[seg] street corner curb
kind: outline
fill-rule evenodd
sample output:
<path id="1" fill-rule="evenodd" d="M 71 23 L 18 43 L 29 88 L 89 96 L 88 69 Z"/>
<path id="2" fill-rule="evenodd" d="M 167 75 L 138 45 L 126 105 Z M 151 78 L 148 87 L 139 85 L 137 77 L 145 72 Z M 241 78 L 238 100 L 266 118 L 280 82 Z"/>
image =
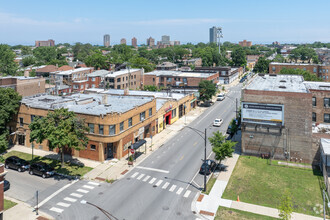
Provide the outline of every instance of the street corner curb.
<path id="1" fill-rule="evenodd" d="M 191 211 L 196 215 L 200 214 L 199 213 L 198 209 L 197 208 L 197 200 L 201 194 L 201 192 L 197 192 L 191 204 Z"/>
<path id="2" fill-rule="evenodd" d="M 80 176 L 75 176 L 64 174 L 59 173 L 55 173 L 55 175 L 65 178 L 69 179 L 70 180 L 80 180 L 83 178 Z"/>

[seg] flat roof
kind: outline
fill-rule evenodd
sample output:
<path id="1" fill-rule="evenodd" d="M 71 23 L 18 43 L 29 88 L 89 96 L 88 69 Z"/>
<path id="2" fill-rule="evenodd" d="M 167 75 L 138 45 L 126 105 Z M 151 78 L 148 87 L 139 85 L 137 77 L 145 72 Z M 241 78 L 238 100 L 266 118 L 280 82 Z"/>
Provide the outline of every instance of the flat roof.
<path id="1" fill-rule="evenodd" d="M 130 70 L 130 72 L 130 73 L 142 70 L 143 69 L 132 68 L 134 69 L 131 69 L 127 70 L 129 69 L 118 70 L 120 71 L 110 72 L 110 73 L 105 76 L 107 77 L 116 77 L 122 75 L 128 74 Z"/>
<path id="2" fill-rule="evenodd" d="M 259 75 L 245 88 L 248 90 L 274 91 L 285 92 L 308 93 L 309 93 L 309 91 L 306 87 L 304 83 L 303 77 L 299 75 L 291 75 L 273 74 L 267 75 L 269 74 L 265 75 Z"/>
<path id="3" fill-rule="evenodd" d="M 110 71 L 106 70 L 98 70 L 93 72 L 89 74 L 88 73 L 88 77 L 89 77 L 104 76 L 110 73 Z"/>
<path id="4" fill-rule="evenodd" d="M 330 139 L 321 138 L 321 145 L 325 154 L 326 155 L 330 155 Z"/>
<path id="5" fill-rule="evenodd" d="M 156 98 L 171 99 L 179 100 L 184 97 L 185 97 L 185 94 L 180 93 L 168 92 L 161 92 L 145 91 L 133 90 L 129 90 L 128 94 L 132 96 L 152 96 Z M 120 89 L 110 89 L 108 90 L 100 92 L 103 94 L 118 95 L 124 95 L 124 90 Z"/>
<path id="6" fill-rule="evenodd" d="M 35 79 L 39 79 L 39 77 L 32 77 L 18 76 L 7 76 L 3 77 L 0 77 L 0 79 L 17 78 L 15 79 L 22 80 L 28 80 Z"/>
<path id="7" fill-rule="evenodd" d="M 303 66 L 320 66 L 320 64 L 316 64 L 304 63 L 282 63 L 276 62 L 272 62 L 269 64 L 276 65 L 288 65 Z"/>
<path id="8" fill-rule="evenodd" d="M 48 110 L 52 110 L 60 108 L 65 108 L 76 113 L 86 114 L 91 115 L 105 115 L 108 113 L 123 113 L 135 108 L 135 107 L 143 105 L 154 100 L 154 97 L 130 96 L 124 96 L 101 94 L 72 94 L 74 95 L 66 96 L 40 95 L 25 97 L 21 100 L 21 103 L 33 108 L 36 108 Z M 103 101 L 104 96 L 106 96 L 107 101 L 105 104 Z"/>
<path id="9" fill-rule="evenodd" d="M 203 78 L 207 78 L 218 73 L 214 73 L 198 72 L 185 72 L 173 70 L 157 70 L 155 71 L 150 72 L 143 74 L 146 75 L 156 75 L 157 77 L 160 76 L 166 76 L 183 77 L 190 77 Z"/>
<path id="10" fill-rule="evenodd" d="M 51 72 L 56 74 L 59 75 L 70 75 L 70 74 L 82 71 L 84 71 L 92 69 L 93 68 L 87 67 L 83 67 L 85 68 L 72 69 L 74 70 L 61 71 Z"/>
<path id="11" fill-rule="evenodd" d="M 304 83 L 308 89 L 315 90 L 319 90 L 330 91 L 330 83 L 328 82 L 319 82 L 305 81 Z"/>

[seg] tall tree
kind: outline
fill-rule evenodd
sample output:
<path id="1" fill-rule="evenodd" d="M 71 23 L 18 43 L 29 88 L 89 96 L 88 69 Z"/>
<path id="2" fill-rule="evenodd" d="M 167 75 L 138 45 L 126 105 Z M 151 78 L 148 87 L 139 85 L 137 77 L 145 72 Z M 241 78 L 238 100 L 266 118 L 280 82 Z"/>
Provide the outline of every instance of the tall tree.
<path id="1" fill-rule="evenodd" d="M 24 57 L 22 60 L 22 63 L 24 67 L 26 67 L 32 65 L 36 63 L 36 61 L 35 57 L 31 56 L 26 56 L 28 57 Z"/>
<path id="2" fill-rule="evenodd" d="M 107 62 L 107 57 L 103 56 L 101 52 L 96 52 L 89 56 L 85 59 L 85 62 L 87 66 L 93 67 L 97 70 L 98 69 L 109 69 L 109 66 Z"/>
<path id="3" fill-rule="evenodd" d="M 215 159 L 219 161 L 219 164 L 221 164 L 221 160 L 222 161 L 228 157 L 232 157 L 232 153 L 234 152 L 233 146 L 234 148 L 237 143 L 238 142 L 233 142 L 230 140 L 225 141 L 225 137 L 221 132 L 217 131 L 218 132 L 214 132 L 212 137 L 209 137 L 209 140 L 212 146 L 212 150 L 215 154 Z"/>
<path id="4" fill-rule="evenodd" d="M 74 112 L 70 111 L 67 109 L 62 108 L 60 109 L 56 109 L 53 111 L 49 111 L 46 117 L 40 118 L 35 119 L 29 126 L 30 130 L 30 142 L 36 141 L 36 143 L 41 143 L 45 140 L 48 140 L 50 150 L 55 148 L 59 149 L 61 156 L 62 168 L 64 164 L 64 152 L 65 148 L 80 150 L 88 143 L 88 139 L 85 134 L 89 129 L 85 124 L 84 120 L 76 116 Z"/>
<path id="5" fill-rule="evenodd" d="M 32 54 L 32 50 L 31 47 L 27 46 L 22 46 L 21 50 L 21 54 L 24 55 L 31 55 Z"/>
<path id="6" fill-rule="evenodd" d="M 21 97 L 16 91 L 11 88 L 0 88 L 0 152 L 1 152 L 5 151 L 8 145 L 8 137 L 9 131 L 8 133 L 7 127 L 8 123 L 12 120 L 12 117 L 18 112 L 19 104 Z"/>
<path id="7" fill-rule="evenodd" d="M 253 72 L 260 73 L 268 73 L 269 71 L 269 63 L 272 61 L 270 60 L 265 59 L 267 58 L 261 57 L 260 57 L 257 62 L 255 66 L 254 67 Z"/>
<path id="8" fill-rule="evenodd" d="M 16 75 L 16 72 L 18 68 L 18 66 L 14 61 L 15 57 L 16 57 L 15 53 L 11 50 L 9 46 L 4 44 L 0 44 L 0 76 L 1 74 L 8 75 Z"/>
<path id="9" fill-rule="evenodd" d="M 36 58 L 39 63 L 43 63 L 45 64 L 54 60 L 57 58 L 57 52 L 55 47 L 39 47 L 33 50 L 33 54 Z"/>
<path id="10" fill-rule="evenodd" d="M 234 66 L 246 66 L 247 62 L 246 58 L 246 54 L 243 48 L 241 47 L 240 47 L 236 49 L 231 53 L 231 56 Z"/>
<path id="11" fill-rule="evenodd" d="M 199 84 L 199 91 L 200 95 L 199 99 L 205 102 L 206 101 L 210 100 L 216 93 L 216 86 L 213 82 L 206 80 L 201 80 Z"/>
<path id="12" fill-rule="evenodd" d="M 150 72 L 154 70 L 155 69 L 155 65 L 153 64 L 145 58 L 139 56 L 136 56 L 132 57 L 129 61 L 131 64 L 133 68 L 144 68 L 145 72 Z"/>

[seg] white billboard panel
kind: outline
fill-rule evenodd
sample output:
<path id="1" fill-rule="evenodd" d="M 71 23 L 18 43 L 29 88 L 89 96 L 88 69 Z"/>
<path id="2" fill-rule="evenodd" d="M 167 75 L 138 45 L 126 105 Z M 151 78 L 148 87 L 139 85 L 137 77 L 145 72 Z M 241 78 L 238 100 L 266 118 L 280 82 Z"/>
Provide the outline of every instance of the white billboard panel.
<path id="1" fill-rule="evenodd" d="M 241 117 L 243 122 L 262 124 L 275 125 L 284 125 L 284 106 L 285 105 L 256 103 L 242 102 L 242 115 Z"/>

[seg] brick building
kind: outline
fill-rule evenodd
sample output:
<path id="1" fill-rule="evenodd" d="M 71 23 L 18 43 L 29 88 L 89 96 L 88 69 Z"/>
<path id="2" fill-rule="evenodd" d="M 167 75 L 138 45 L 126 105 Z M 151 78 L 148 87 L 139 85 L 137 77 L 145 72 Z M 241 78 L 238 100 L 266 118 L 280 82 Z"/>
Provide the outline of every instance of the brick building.
<path id="1" fill-rule="evenodd" d="M 147 40 L 147 46 L 152 48 L 153 47 L 155 46 L 155 39 L 151 37 L 150 36 Z"/>
<path id="2" fill-rule="evenodd" d="M 8 87 L 12 88 L 22 96 L 30 96 L 42 93 L 45 93 L 45 78 L 31 77 L 20 76 L 16 76 L 14 77 L 10 76 L 8 77 L 1 77 L 0 80 L 0 87 Z"/>
<path id="3" fill-rule="evenodd" d="M 183 64 L 186 65 L 190 65 L 188 66 L 193 65 L 196 67 L 201 67 L 202 65 L 202 59 L 200 58 L 195 58 L 191 59 L 183 60 Z"/>
<path id="4" fill-rule="evenodd" d="M 100 86 L 104 86 L 105 88 L 104 81 L 106 76 L 111 73 L 110 71 L 106 70 L 98 70 L 93 72 L 89 74 L 88 74 L 87 78 L 88 82 L 88 88 L 100 88 Z"/>
<path id="5" fill-rule="evenodd" d="M 190 72 L 172 71 L 174 70 L 166 71 L 157 71 L 157 70 L 152 72 L 146 73 L 144 75 L 144 85 L 154 85 L 158 87 L 167 87 L 169 86 L 176 87 L 185 85 L 187 87 L 198 87 L 199 82 L 203 80 L 208 80 L 214 82 L 212 83 L 217 83 L 218 81 L 218 73 L 214 73 L 194 72 Z"/>
<path id="6" fill-rule="evenodd" d="M 318 145 L 313 138 L 312 131 L 312 94 L 305 85 L 302 76 L 290 75 L 258 75 L 242 92 L 242 153 L 247 154 L 256 155 L 260 156 L 265 155 L 279 159 L 310 163 L 314 163 L 319 159 L 317 154 L 318 150 Z"/>
<path id="7" fill-rule="evenodd" d="M 137 40 L 134 36 L 132 39 L 132 45 L 133 47 L 137 47 Z"/>
<path id="8" fill-rule="evenodd" d="M 244 69 L 241 67 L 220 66 L 219 66 L 215 67 L 196 67 L 194 71 L 209 73 L 217 73 L 218 75 L 218 80 L 220 84 L 228 84 L 236 80 L 237 79 L 242 77 L 244 73 Z"/>
<path id="9" fill-rule="evenodd" d="M 176 70 L 178 68 L 177 64 L 176 64 L 169 62 L 164 62 L 160 64 L 159 63 L 156 67 L 156 70 Z"/>
<path id="10" fill-rule="evenodd" d="M 123 158 L 128 152 L 128 147 L 134 143 L 138 143 L 146 137 L 155 134 L 156 100 L 153 96 L 122 96 L 102 94 L 76 94 L 69 96 L 53 96 L 47 95 L 23 98 L 19 110 L 15 127 L 10 129 L 15 131 L 14 143 L 28 147 L 32 147 L 32 143 L 29 142 L 30 131 L 28 126 L 36 116 L 46 116 L 48 112 L 58 108 L 63 107 L 75 112 L 78 117 L 84 118 L 86 123 L 89 127 L 90 131 L 87 135 L 89 141 L 85 149 L 78 151 L 74 150 L 66 152 L 75 156 L 99 161 L 103 161 L 108 158 Z M 44 150 L 49 150 L 47 140 L 41 144 L 33 143 L 36 148 Z"/>
<path id="11" fill-rule="evenodd" d="M 105 76 L 105 84 L 107 88 L 114 89 L 123 89 L 127 88 L 135 90 L 136 89 L 140 89 L 143 85 L 143 81 L 144 69 L 122 69 L 124 70 L 114 71 L 116 72 L 111 72 Z"/>
<path id="12" fill-rule="evenodd" d="M 49 76 L 52 71 L 53 72 L 58 71 L 58 67 L 57 67 L 54 65 L 48 65 L 46 66 L 45 66 L 41 68 L 36 69 L 36 76 L 50 77 Z"/>
<path id="13" fill-rule="evenodd" d="M 126 46 L 126 40 L 127 39 L 123 38 L 120 40 L 120 44 L 125 44 Z"/>
<path id="14" fill-rule="evenodd" d="M 63 71 L 59 71 L 51 72 L 50 75 L 50 83 L 53 84 L 60 83 L 62 82 L 67 85 L 72 85 L 73 81 L 76 81 L 87 80 L 87 75 L 91 73 L 93 70 L 94 69 L 90 67 L 86 67 L 84 68 L 79 68 L 71 70 Z"/>
<path id="15" fill-rule="evenodd" d="M 35 47 L 48 46 L 55 46 L 55 41 L 51 39 L 47 40 L 49 41 L 35 41 Z"/>
<path id="16" fill-rule="evenodd" d="M 243 40 L 244 41 L 240 41 L 239 44 L 240 46 L 245 47 L 251 47 L 252 46 L 252 42 L 251 41 Z"/>
<path id="17" fill-rule="evenodd" d="M 276 74 L 280 73 L 280 72 L 282 68 L 293 69 L 299 69 L 307 71 L 316 75 L 321 78 L 322 78 L 323 81 L 330 82 L 330 77 L 329 79 L 330 73 L 330 66 L 329 66 L 322 64 L 317 64 L 297 63 L 279 63 L 273 62 L 269 64 L 269 73 L 276 73 Z"/>

